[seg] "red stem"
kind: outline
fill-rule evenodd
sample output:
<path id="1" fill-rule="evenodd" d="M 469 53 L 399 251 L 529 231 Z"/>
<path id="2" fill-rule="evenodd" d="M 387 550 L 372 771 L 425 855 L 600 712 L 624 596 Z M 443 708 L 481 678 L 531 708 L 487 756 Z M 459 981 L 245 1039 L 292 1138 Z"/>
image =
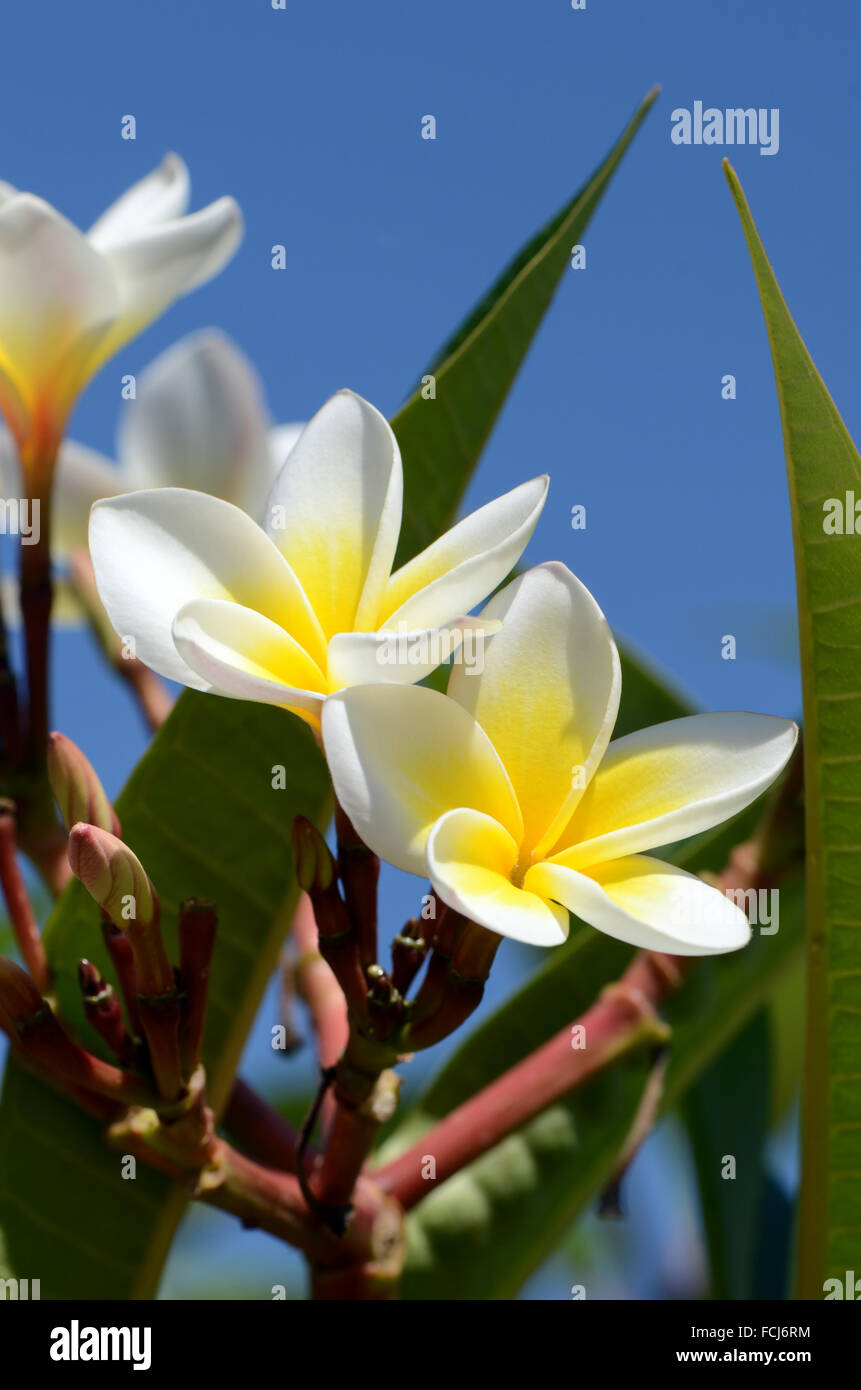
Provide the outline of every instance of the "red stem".
<path id="1" fill-rule="evenodd" d="M 334 1065 L 346 1047 L 349 1033 L 346 998 L 332 970 L 320 953 L 318 931 L 311 899 L 303 892 L 294 915 L 292 933 L 298 954 L 294 975 L 297 992 L 307 1006 L 317 1041 L 318 1060 L 323 1071 Z M 330 1089 L 322 1102 L 321 1117 L 324 1132 L 328 1130 L 334 1115 L 335 1101 Z"/>
<path id="2" fill-rule="evenodd" d="M 243 1147 L 257 1161 L 286 1172 L 295 1172 L 298 1134 L 269 1103 L 241 1079 L 237 1076 L 224 1115 L 224 1127 Z M 308 1148 L 305 1155 L 313 1158 L 314 1152 Z"/>
<path id="3" fill-rule="evenodd" d="M 218 922 L 215 906 L 210 901 L 191 898 L 184 901 L 179 907 L 178 928 L 180 952 L 180 976 L 185 994 L 180 1025 L 180 1047 L 185 1075 L 190 1076 L 199 1062 L 204 1031 L 209 980 Z"/>
<path id="4" fill-rule="evenodd" d="M 16 815 L 11 803 L 0 803 L 0 882 L 15 936 L 21 955 L 34 982 L 42 994 L 50 988 L 51 974 L 38 926 L 20 869 L 17 853 Z"/>
<path id="5" fill-rule="evenodd" d="M 459 1171 L 646 1037 L 660 1037 L 654 1010 L 680 983 L 690 960 L 649 953 L 638 955 L 617 986 L 612 987 L 576 1021 L 585 1029 L 586 1048 L 572 1048 L 572 1029 L 568 1026 L 544 1045 L 455 1110 L 397 1159 L 373 1174 L 376 1180 L 408 1210 L 434 1187 Z M 428 1154 L 435 1159 L 435 1177 L 422 1176 Z"/>

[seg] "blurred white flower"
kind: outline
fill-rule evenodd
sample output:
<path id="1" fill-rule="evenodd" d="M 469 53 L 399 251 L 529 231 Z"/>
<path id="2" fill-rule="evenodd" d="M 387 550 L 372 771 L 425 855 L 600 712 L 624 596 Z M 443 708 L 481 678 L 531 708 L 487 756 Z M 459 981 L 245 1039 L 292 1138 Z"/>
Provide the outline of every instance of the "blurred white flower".
<path id="1" fill-rule="evenodd" d="M 77 395 L 104 362 L 180 297 L 217 274 L 233 254 L 242 236 L 242 216 L 234 199 L 224 196 L 196 213 L 185 215 L 190 193 L 188 170 L 180 157 L 170 153 L 157 169 L 127 190 L 85 234 L 42 199 L 0 182 L 0 408 L 20 451 L 28 479 L 28 495 L 46 495 L 56 448 Z"/>
<path id="2" fill-rule="evenodd" d="M 204 330 L 183 338 L 155 359 L 138 378 L 136 397 L 123 405 L 117 441 L 117 465 L 98 452 L 67 438 L 61 446 L 55 475 L 52 510 L 52 551 L 56 559 L 86 548 L 90 509 L 97 500 L 144 489 L 177 485 L 229 500 L 261 522 L 271 485 L 302 430 L 303 424 L 271 425 L 260 381 L 252 365 L 227 336 L 216 330 Z M 22 486 L 16 448 L 7 431 L 0 430 L 0 485 L 3 497 L 18 496 Z"/>

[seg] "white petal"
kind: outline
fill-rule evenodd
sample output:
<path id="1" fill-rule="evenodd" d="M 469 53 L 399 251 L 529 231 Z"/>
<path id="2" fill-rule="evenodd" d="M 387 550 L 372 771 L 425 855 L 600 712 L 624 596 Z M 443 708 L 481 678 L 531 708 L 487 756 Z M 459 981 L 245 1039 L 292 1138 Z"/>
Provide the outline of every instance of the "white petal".
<path id="1" fill-rule="evenodd" d="M 104 261 L 110 265 L 118 284 L 122 308 L 120 318 L 101 351 L 102 360 L 153 320 L 177 299 L 216 275 L 233 255 L 241 239 L 243 226 L 240 210 L 232 198 L 224 197 L 195 213 L 141 230 L 105 252 Z"/>
<path id="2" fill-rule="evenodd" d="M 52 554 L 58 557 L 68 555 L 72 550 L 87 548 L 90 511 L 95 502 L 103 498 L 119 495 L 128 490 L 128 480 L 104 455 L 72 440 L 66 438 L 60 448 L 54 482 L 51 544 Z"/>
<path id="3" fill-rule="evenodd" d="M 251 364 L 226 336 L 212 329 L 185 337 L 159 356 L 138 379 L 137 399 L 126 406 L 119 438 L 119 458 L 137 487 L 181 486 L 213 494 L 251 511 L 251 503 L 261 507 L 270 483 L 266 409 L 259 380 Z"/>
<path id="4" fill-rule="evenodd" d="M 417 874 L 424 873 L 424 851 L 429 832 L 439 817 L 455 807 L 470 807 L 492 816 L 519 842 L 521 822 L 516 800 L 502 764 L 486 736 L 464 710 L 440 693 L 420 686 L 359 686 L 330 697 L 324 707 L 322 720 L 324 745 L 337 797 L 359 834 L 374 851 L 395 866 Z"/>
<path id="5" fill-rule="evenodd" d="M 95 346 L 106 334 L 120 303 L 111 270 L 79 230 L 43 201 L 29 194 L 18 194 L 0 207 L 0 368 L 29 407 L 37 396 L 48 402 L 61 416 L 89 373 Z"/>
<path id="6" fill-rule="evenodd" d="M 794 722 L 771 716 L 741 712 L 721 712 L 695 715 L 655 725 L 614 741 L 554 850 L 554 858 L 576 868 L 675 842 L 725 821 L 751 803 L 779 775 L 795 748 L 798 732 Z"/>
<path id="7" fill-rule="evenodd" d="M 747 945 L 751 931 L 744 913 L 721 892 L 674 865 L 650 857 L 637 855 L 598 865 L 587 875 L 548 860 L 535 866 L 525 874 L 524 888 L 561 904 L 600 931 L 636 947 L 675 954 L 696 956 L 728 952 Z"/>
<path id="8" fill-rule="evenodd" d="M 341 391 L 331 398 L 311 420 L 290 453 L 269 498 L 265 528 L 293 566 L 307 593 L 328 638 L 339 632 L 375 629 L 378 604 L 390 573 L 400 527 L 402 499 L 402 474 L 399 448 L 387 420 L 374 407 L 351 391 Z"/>
<path id="9" fill-rule="evenodd" d="M 328 645 L 328 673 L 331 690 L 357 685 L 381 683 L 413 684 L 421 681 L 440 665 L 450 660 L 464 662 L 477 676 L 483 667 L 484 640 L 499 630 L 500 623 L 486 623 L 480 618 L 462 618 L 448 627 L 415 631 L 335 634 Z"/>
<path id="10" fill-rule="evenodd" d="M 254 610 L 225 600 L 200 599 L 188 603 L 179 611 L 172 625 L 173 637 L 180 655 L 188 665 L 215 693 L 239 699 L 277 705 L 293 710 L 317 726 L 325 687 L 324 677 L 302 648 L 280 627 Z"/>
<path id="11" fill-rule="evenodd" d="M 427 843 L 428 875 L 441 900 L 470 919 L 503 936 L 537 946 L 556 946 L 566 939 L 569 925 L 567 910 L 513 884 L 510 876 L 518 858 L 518 846 L 506 830 L 490 817 L 474 810 L 458 809 L 445 814 L 431 830 Z"/>
<path id="12" fill-rule="evenodd" d="M 283 468 L 290 453 L 306 427 L 306 422 L 301 423 L 288 423 L 272 427 L 269 432 L 268 439 L 270 460 L 271 482 L 273 484 Z"/>
<path id="13" fill-rule="evenodd" d="M 383 602 L 381 626 L 397 627 L 399 623 L 414 629 L 448 624 L 456 615 L 469 612 L 499 585 L 519 559 L 534 530 L 546 500 L 549 478 L 545 475 L 527 482 L 473 512 L 393 575 L 388 584 Z"/>
<path id="14" fill-rule="evenodd" d="M 187 210 L 190 193 L 190 181 L 187 167 L 178 155 L 169 153 L 158 167 L 123 193 L 96 221 L 87 234 L 92 245 L 99 251 L 109 250 L 148 226 L 179 217 Z"/>
<path id="15" fill-rule="evenodd" d="M 484 673 L 477 679 L 471 678 L 464 667 L 454 666 L 448 688 L 449 694 L 472 713 L 488 734 L 509 773 L 524 815 L 526 845 L 538 855 L 559 835 L 606 747 L 617 713 L 621 678 L 617 651 L 605 618 L 591 594 L 563 564 L 537 566 L 508 585 L 487 604 L 478 617 L 502 621 L 502 629 L 486 647 Z"/>
<path id="16" fill-rule="evenodd" d="M 263 531 L 239 508 L 205 494 L 175 488 L 132 493 L 96 504 L 91 514 L 90 547 L 99 594 L 115 629 L 122 637 L 134 637 L 137 657 L 160 674 L 199 689 L 206 683 L 178 655 L 171 631 L 174 618 L 184 605 L 197 597 L 227 599 L 259 611 L 286 630 L 321 665 L 325 660 L 325 646 L 295 575 Z"/>

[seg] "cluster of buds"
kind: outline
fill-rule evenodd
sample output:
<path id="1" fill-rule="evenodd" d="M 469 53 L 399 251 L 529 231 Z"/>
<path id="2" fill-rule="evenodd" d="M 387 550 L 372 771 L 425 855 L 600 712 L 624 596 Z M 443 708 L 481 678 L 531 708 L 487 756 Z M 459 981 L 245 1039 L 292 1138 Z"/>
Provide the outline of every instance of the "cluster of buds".
<path id="1" fill-rule="evenodd" d="M 89 958 L 77 962 L 85 1019 L 103 1043 L 102 1056 L 86 1049 L 56 1013 L 53 979 L 17 860 L 12 803 L 0 803 L 0 880 L 25 968 L 0 957 L 0 1028 L 7 1033 L 19 1062 L 96 1117 L 109 1143 L 184 1182 L 191 1195 L 238 1217 L 247 1226 L 259 1226 L 307 1253 L 324 1297 L 339 1297 L 355 1283 L 362 1298 L 394 1287 L 403 1259 L 402 1214 L 398 1204 L 360 1172 L 365 1150 L 352 1171 L 352 1152 L 343 1155 L 352 1173 L 347 1193 L 352 1220 L 336 1229 L 319 1218 L 323 1207 L 296 1173 L 301 1139 L 269 1105 L 237 1078 L 225 1107 L 224 1130 L 243 1145 L 242 1151 L 218 1131 L 208 1102 L 201 1048 L 217 922 L 213 904 L 193 898 L 181 903 L 178 916 L 179 963 L 172 966 L 163 940 L 159 896 L 142 863 L 123 840 L 119 821 L 91 765 L 68 738 L 51 735 L 47 761 L 51 785 L 67 831 L 69 867 L 96 904 L 115 986 Z M 361 894 L 368 890 L 368 872 L 376 883 L 377 865 L 354 856 L 351 883 Z M 327 872 L 306 859 L 317 843 L 306 837 L 304 874 L 313 884 Z M 365 991 L 356 1008 L 366 1009 L 371 991 Z M 328 872 L 328 888 L 337 887 L 333 869 Z"/>
<path id="2" fill-rule="evenodd" d="M 293 849 L 298 883 L 310 899 L 317 928 L 319 952 L 340 987 L 346 1007 L 346 1043 L 335 1065 L 324 1069 L 321 1088 L 304 1135 L 306 1140 L 330 1086 L 333 1103 L 323 1147 L 309 1175 L 304 1172 L 304 1146 L 300 1146 L 298 1169 L 308 1205 L 338 1233 L 350 1215 L 350 1197 L 381 1124 L 390 1117 L 397 1102 L 399 1080 L 390 1068 L 396 1063 L 450 1035 L 477 1008 L 501 938 L 443 905 L 431 894 L 427 919 L 411 918 L 393 941 L 389 969 L 379 963 L 377 931 L 377 890 L 380 862 L 362 841 L 342 809 L 336 805 L 337 856 L 333 855 L 319 829 L 301 815 L 293 825 Z M 407 994 L 426 962 L 426 974 L 413 999 Z"/>
<path id="3" fill-rule="evenodd" d="M 149 1113 L 157 1126 L 174 1126 L 173 1137 L 193 1138 L 195 1161 L 204 1161 L 213 1136 L 212 1117 L 205 1104 L 201 1049 L 210 969 L 217 924 L 213 904 L 189 898 L 178 909 L 179 967 L 172 966 L 163 941 L 159 897 L 141 862 L 121 838 L 121 826 L 93 768 L 72 741 L 57 733 L 50 736 L 47 761 L 50 781 L 68 836 L 68 863 L 99 909 L 103 936 L 116 979 L 116 989 L 91 960 L 81 958 L 77 969 L 85 1017 L 113 1059 L 111 1063 L 89 1052 L 71 1034 L 55 1013 L 51 975 L 17 866 L 8 826 L 14 823 L 11 807 L 0 813 L 4 852 L 0 857 L 0 877 L 26 969 L 0 957 L 0 1022 L 21 1061 L 109 1124 L 116 1124 L 129 1110 Z"/>
<path id="4" fill-rule="evenodd" d="M 390 967 L 379 964 L 377 936 L 377 888 L 379 860 L 360 839 L 340 806 L 336 808 L 337 857 L 333 855 L 319 829 L 302 816 L 296 818 L 293 829 L 293 847 L 298 883 L 311 899 L 319 936 L 319 950 L 341 986 L 347 1006 L 354 1052 L 362 1039 L 368 1053 L 391 1054 L 392 1059 L 427 1048 L 457 1029 L 478 1005 L 501 938 L 439 902 L 434 894 L 428 895 L 428 919 L 411 918 L 392 941 Z M 426 960 L 425 978 L 413 999 L 407 994 Z"/>

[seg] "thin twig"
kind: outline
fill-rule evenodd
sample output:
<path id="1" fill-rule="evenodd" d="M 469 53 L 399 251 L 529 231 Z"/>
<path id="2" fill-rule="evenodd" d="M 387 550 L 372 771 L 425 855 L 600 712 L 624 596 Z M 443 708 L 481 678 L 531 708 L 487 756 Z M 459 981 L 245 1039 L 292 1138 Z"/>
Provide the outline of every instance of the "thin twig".
<path id="1" fill-rule="evenodd" d="M 324 1071 L 334 1066 L 346 1047 L 349 1031 L 346 999 L 333 970 L 320 953 L 318 933 L 313 906 L 307 894 L 302 893 L 293 918 L 292 935 L 298 955 L 293 971 L 296 990 L 308 1009 L 316 1040 L 318 1061 Z M 334 1113 L 334 1101 L 331 1090 L 327 1090 L 322 1105 L 322 1124 L 324 1132 L 329 1129 Z"/>
<path id="2" fill-rule="evenodd" d="M 19 951 L 38 989 L 44 993 L 50 989 L 51 974 L 38 925 L 21 872 L 17 854 L 17 821 L 14 803 L 0 800 L 0 883 Z"/>

